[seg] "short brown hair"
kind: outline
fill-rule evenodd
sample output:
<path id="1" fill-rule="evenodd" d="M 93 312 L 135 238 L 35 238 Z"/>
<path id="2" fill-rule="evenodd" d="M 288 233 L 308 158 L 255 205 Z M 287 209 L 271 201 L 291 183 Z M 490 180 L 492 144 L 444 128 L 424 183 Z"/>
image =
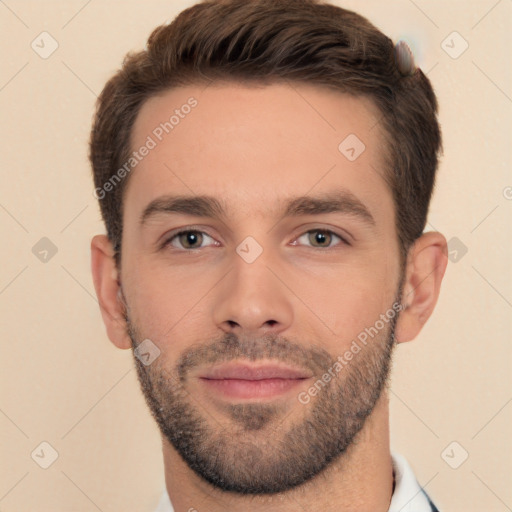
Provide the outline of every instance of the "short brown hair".
<path id="1" fill-rule="evenodd" d="M 380 124 L 388 146 L 386 179 L 394 198 L 397 233 L 403 262 L 410 246 L 424 231 L 442 142 L 437 116 L 437 101 L 431 85 L 425 74 L 410 61 L 398 58 L 394 43 L 362 16 L 334 5 L 311 0 L 205 0 L 181 12 L 171 24 L 159 26 L 151 33 L 145 51 L 127 54 L 120 70 L 108 81 L 99 97 L 90 140 L 90 154 L 96 190 L 102 189 L 129 157 L 131 130 L 140 109 L 147 99 L 166 89 L 213 80 L 225 80 L 268 84 L 285 80 L 327 86 L 348 94 L 369 97 L 378 108 L 382 116 Z M 128 176 L 100 199 L 101 212 L 119 264 L 122 233 L 123 192 Z"/>

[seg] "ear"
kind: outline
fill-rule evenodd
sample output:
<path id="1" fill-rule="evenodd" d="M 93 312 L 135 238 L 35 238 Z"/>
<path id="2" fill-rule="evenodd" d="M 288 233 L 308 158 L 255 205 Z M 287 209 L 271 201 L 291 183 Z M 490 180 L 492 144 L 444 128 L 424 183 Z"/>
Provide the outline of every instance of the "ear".
<path id="1" fill-rule="evenodd" d="M 115 263 L 113 246 L 109 239 L 104 235 L 95 235 L 91 242 L 91 266 L 94 284 L 95 289 L 104 323 L 106 327 L 108 337 L 115 346 L 122 349 L 128 349 L 132 347 L 130 338 L 128 334 L 125 316 L 126 310 L 122 296 L 118 271 L 117 267 Z"/>
<path id="2" fill-rule="evenodd" d="M 441 283 L 447 264 L 447 243 L 445 237 L 439 232 L 428 232 L 419 237 L 409 251 L 405 278 L 402 295 L 402 304 L 404 308 L 400 313 L 395 331 L 396 342 L 404 342 L 413 340 L 419 333 L 433 311 L 439 295 Z"/>

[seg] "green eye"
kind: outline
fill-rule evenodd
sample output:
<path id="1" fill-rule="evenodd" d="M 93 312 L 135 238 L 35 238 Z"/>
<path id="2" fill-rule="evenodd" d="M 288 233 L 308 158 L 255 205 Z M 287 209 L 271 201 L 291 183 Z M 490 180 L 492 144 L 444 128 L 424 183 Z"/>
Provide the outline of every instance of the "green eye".
<path id="1" fill-rule="evenodd" d="M 302 243 L 306 240 L 312 247 L 317 248 L 329 248 L 335 245 L 339 245 L 339 242 L 346 244 L 348 243 L 340 236 L 329 230 L 321 229 L 315 229 L 307 232 L 302 235 L 297 240 L 303 239 Z M 331 243 L 336 241 L 337 238 L 340 241 L 337 243 Z M 307 243 L 304 245 L 308 245 Z"/>
<path id="2" fill-rule="evenodd" d="M 328 249 L 341 244 L 350 245 L 344 238 L 330 230 L 326 229 L 314 229 L 306 232 L 298 238 L 299 244 L 319 249 Z M 202 244 L 209 239 L 214 242 L 213 238 L 203 231 L 190 229 L 180 231 L 171 236 L 162 247 L 171 246 L 179 250 L 191 250 L 198 249 L 208 246 Z"/>
<path id="3" fill-rule="evenodd" d="M 201 245 L 203 237 L 201 232 L 191 231 L 179 233 L 178 238 L 183 247 L 188 248 L 196 248 L 190 246 Z"/>
<path id="4" fill-rule="evenodd" d="M 204 232 L 197 230 L 184 230 L 175 234 L 165 242 L 164 246 L 170 245 L 178 249 L 197 249 L 202 248 L 202 244 L 206 238 L 213 240 L 209 235 Z"/>
<path id="5" fill-rule="evenodd" d="M 310 237 L 309 239 L 312 243 L 314 246 L 317 242 L 322 247 L 326 245 L 329 246 L 332 240 L 332 234 L 325 231 L 312 231 L 308 233 Z M 313 237 L 311 237 L 311 234 L 313 234 Z"/>

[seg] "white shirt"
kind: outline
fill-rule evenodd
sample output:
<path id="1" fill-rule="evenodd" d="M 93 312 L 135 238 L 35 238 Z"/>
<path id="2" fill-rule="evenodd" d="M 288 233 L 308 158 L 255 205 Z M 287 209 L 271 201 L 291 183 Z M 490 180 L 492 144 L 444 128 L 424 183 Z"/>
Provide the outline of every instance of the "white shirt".
<path id="1" fill-rule="evenodd" d="M 405 458 L 398 454 L 392 454 L 392 460 L 395 478 L 395 487 L 388 512 L 430 512 L 438 510 L 432 504 L 431 506 L 429 499 L 417 481 L 412 470 Z M 173 508 L 166 489 L 165 488 L 155 512 L 174 512 Z"/>

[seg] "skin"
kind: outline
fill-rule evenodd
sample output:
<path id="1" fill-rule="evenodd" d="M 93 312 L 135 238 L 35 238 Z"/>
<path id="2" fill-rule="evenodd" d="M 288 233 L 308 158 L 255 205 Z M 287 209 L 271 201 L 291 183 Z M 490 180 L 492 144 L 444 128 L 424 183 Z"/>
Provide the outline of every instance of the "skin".
<path id="1" fill-rule="evenodd" d="M 370 101 L 312 85 L 278 84 L 257 87 L 232 83 L 217 83 L 207 87 L 196 85 L 173 89 L 147 101 L 139 113 L 132 132 L 132 147 L 138 148 L 166 116 L 194 96 L 199 105 L 136 166 L 124 192 L 122 260 L 120 270 L 115 267 L 112 246 L 104 234 L 95 236 L 91 242 L 93 279 L 108 337 L 119 349 L 133 348 L 127 325 L 127 313 L 140 341 L 149 337 L 162 351 L 154 367 L 171 374 L 182 353 L 230 333 L 250 340 L 269 335 L 282 336 L 309 350 L 317 347 L 335 358 L 348 350 L 352 341 L 391 307 L 396 297 L 401 273 L 392 194 L 382 177 L 385 147 L 378 122 L 379 114 Z M 203 510 L 288 511 L 300 509 L 333 511 L 387 511 L 394 486 L 389 446 L 388 394 L 384 389 L 353 444 L 323 472 L 301 486 L 273 495 L 246 495 L 218 490 L 192 471 L 166 438 L 162 436 L 166 484 L 175 511 Z M 402 304 L 407 308 L 401 312 L 394 332 L 397 343 L 414 340 L 435 308 L 447 262 L 445 237 L 438 232 L 423 233 L 409 251 L 404 274 Z M 345 212 L 282 218 L 280 206 L 288 197 L 322 194 L 342 187 L 364 203 L 376 222 L 372 226 Z M 228 214 L 221 220 L 177 214 L 153 216 L 142 228 L 138 218 L 152 200 L 165 194 L 212 195 L 223 201 Z M 190 400 L 215 430 L 236 428 L 219 400 L 198 383 L 196 368 L 185 385 Z M 191 226 L 210 235 L 193 255 L 178 244 L 159 249 L 157 243 L 179 228 Z M 304 419 L 319 396 L 306 407 L 294 395 L 275 401 L 283 411 L 278 427 L 285 430 Z M 335 238 L 329 248 L 313 248 L 315 240 L 302 235 L 313 229 L 332 229 L 352 242 L 347 246 Z M 367 148 L 353 163 L 337 150 L 348 134 L 356 134 Z M 254 237 L 264 252 L 250 265 L 235 250 L 247 236 Z M 255 446 L 270 438 L 267 430 L 250 437 Z M 306 380 L 296 392 L 307 390 L 316 378 Z M 383 344 L 388 331 L 380 334 L 375 343 Z M 349 364 L 359 364 L 356 356 Z"/>

